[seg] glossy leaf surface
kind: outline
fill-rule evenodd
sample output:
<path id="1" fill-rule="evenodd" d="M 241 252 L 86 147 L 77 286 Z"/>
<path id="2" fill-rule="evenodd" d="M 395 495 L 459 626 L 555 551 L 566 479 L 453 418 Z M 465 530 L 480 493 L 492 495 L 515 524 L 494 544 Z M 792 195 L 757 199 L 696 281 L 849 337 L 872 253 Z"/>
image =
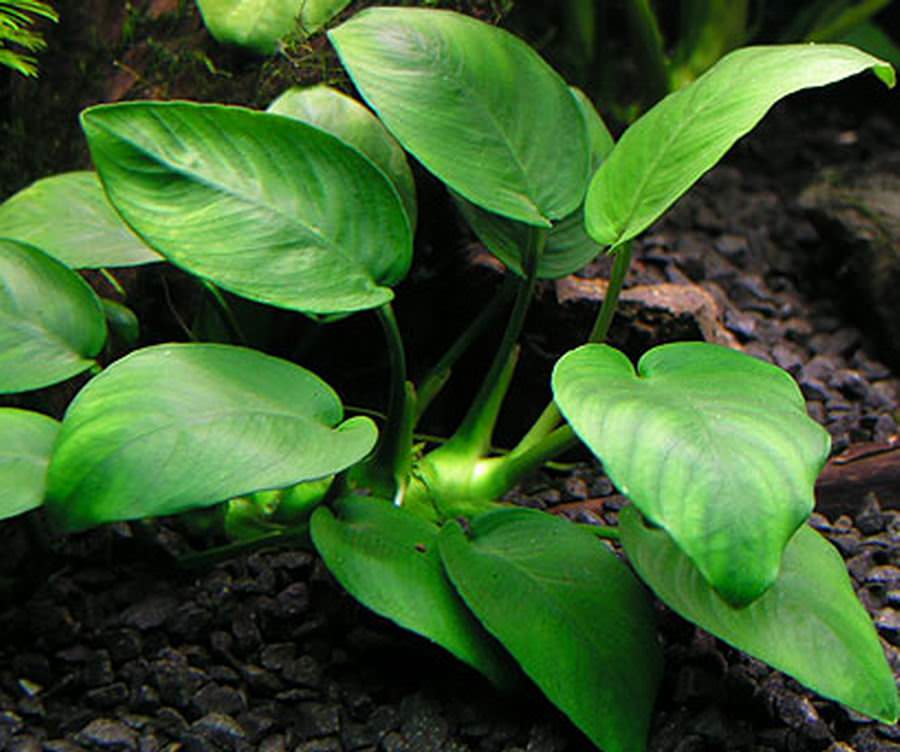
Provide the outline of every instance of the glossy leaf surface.
<path id="1" fill-rule="evenodd" d="M 270 488 L 279 488 L 337 472 L 363 458 L 375 444 L 376 429 L 367 417 L 342 421 L 342 407 L 335 393 L 315 375 L 293 364 L 252 350 L 224 345 L 174 344 L 140 349 L 112 365 L 83 388 L 67 410 L 49 472 L 47 506 L 61 526 L 71 531 L 108 521 L 172 514 Z"/>
<path id="2" fill-rule="evenodd" d="M 579 270 L 602 252 L 603 248 L 588 236 L 584 227 L 583 208 L 583 204 L 569 215 L 553 224 L 538 265 L 538 277 L 543 278 L 558 278 Z M 523 275 L 521 260 L 522 250 L 528 243 L 528 227 L 519 222 L 484 210 L 457 195 L 453 195 L 461 212 L 482 243 L 508 267 L 519 275 Z M 601 118 L 591 103 L 580 90 L 572 88 L 572 93 L 584 117 L 588 130 L 591 153 L 592 170 L 597 169 L 613 146 L 613 140 Z"/>
<path id="3" fill-rule="evenodd" d="M 74 272 L 55 259 L 34 248 L 0 238 L 0 393 L 19 392 L 41 388 L 67 379 L 90 368 L 106 340 L 106 327 L 102 305 L 90 287 Z"/>
<path id="4" fill-rule="evenodd" d="M 640 359 L 637 374 L 625 355 L 606 345 L 585 345 L 563 356 L 553 372 L 553 391 L 559 408 L 582 440 L 600 458 L 610 479 L 653 523 L 665 528 L 718 592 L 732 604 L 745 604 L 760 596 L 775 580 L 784 546 L 814 508 L 813 484 L 827 457 L 831 441 L 826 431 L 807 416 L 800 389 L 785 371 L 739 352 L 707 343 L 675 343 L 652 349 Z"/>
<path id="5" fill-rule="evenodd" d="M 510 685 L 516 674 L 515 667 L 503 650 L 483 629 L 454 590 L 444 572 L 437 548 L 438 526 L 383 500 L 370 497 L 345 497 L 335 504 L 335 513 L 324 507 L 314 511 L 311 528 L 313 542 L 329 569 L 347 591 L 368 608 L 406 628 L 431 640 L 479 671 L 500 687 Z"/>
<path id="6" fill-rule="evenodd" d="M 486 210 L 530 224 L 549 227 L 550 220 L 564 218 L 581 203 L 587 183 L 588 145 L 584 124 L 565 83 L 528 45 L 506 32 L 469 17 L 447 11 L 416 8 L 373 8 L 360 12 L 328 34 L 358 90 L 401 144 L 451 189 Z"/>
<path id="7" fill-rule="evenodd" d="M 43 502 L 46 482 L 46 473 L 52 450 L 59 428 L 59 422 L 42 414 L 13 408 L 0 408 L 0 498 L 0 519 L 14 516 L 40 506 Z"/>
<path id="8" fill-rule="evenodd" d="M 888 64 L 847 45 L 802 45 L 747 47 L 728 54 L 693 83 L 661 101 L 625 131 L 611 154 L 591 181 L 586 201 L 586 224 L 589 234 L 600 244 L 617 246 L 644 231 L 724 155 L 739 138 L 750 131 L 777 101 L 794 92 L 835 82 L 871 68 L 889 87 L 894 85 L 894 71 Z"/>
<path id="9" fill-rule="evenodd" d="M 361 152 L 377 166 L 391 182 L 402 198 L 411 227 L 415 228 L 417 211 L 414 179 L 405 154 L 400 146 L 368 108 L 356 100 L 325 84 L 303 88 L 299 87 L 289 89 L 272 102 L 267 111 L 299 119 L 330 133 Z"/>
<path id="10" fill-rule="evenodd" d="M 140 236 L 172 262 L 232 292 L 264 303 L 315 314 L 342 313 L 376 307 L 393 298 L 389 287 L 404 277 L 411 261 L 412 239 L 403 206 L 394 189 L 367 159 L 330 134 L 290 118 L 219 105 L 138 102 L 94 107 L 81 114 L 93 157 L 111 202 Z"/>
<path id="11" fill-rule="evenodd" d="M 500 640 L 540 688 L 589 738 L 606 752 L 643 751 L 661 670 L 661 653 L 654 630 L 654 616 L 650 598 L 634 575 L 596 537 L 564 520 L 530 509 L 503 509 L 473 518 L 468 534 L 456 523 L 447 523 L 439 537 L 440 552 L 451 581 L 490 633 Z"/>
<path id="12" fill-rule="evenodd" d="M 197 0 L 207 29 L 217 41 L 245 47 L 265 55 L 276 53 L 280 40 L 294 32 L 314 33 L 349 4 L 349 0 Z"/>
<path id="13" fill-rule="evenodd" d="M 642 578 L 670 608 L 721 639 L 790 675 L 821 694 L 886 723 L 897 722 L 898 702 L 894 679 L 869 616 L 856 597 L 841 556 L 820 534 L 804 524 L 787 545 L 778 579 L 766 593 L 743 609 L 732 608 L 710 588 L 700 573 L 663 530 L 647 528 L 636 509 L 629 506 L 620 515 L 622 542 L 631 561 Z"/>
<path id="14" fill-rule="evenodd" d="M 80 171 L 57 175 L 37 181 L 0 204 L 0 235 L 38 248 L 74 269 L 130 266 L 163 260 L 137 237 L 118 216 L 108 202 L 98 178 L 94 172 Z"/>

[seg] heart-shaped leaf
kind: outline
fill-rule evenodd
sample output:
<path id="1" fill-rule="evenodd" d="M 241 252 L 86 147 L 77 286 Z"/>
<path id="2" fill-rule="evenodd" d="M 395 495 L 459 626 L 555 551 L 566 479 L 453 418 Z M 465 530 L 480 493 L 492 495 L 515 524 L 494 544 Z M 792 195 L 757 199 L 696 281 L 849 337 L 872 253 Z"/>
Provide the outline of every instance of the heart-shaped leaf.
<path id="1" fill-rule="evenodd" d="M 59 422 L 42 414 L 13 408 L 0 408 L 0 519 L 18 515 L 41 505 L 44 498 L 47 468 L 59 427 Z"/>
<path id="2" fill-rule="evenodd" d="M 621 536 L 626 552 L 641 577 L 668 606 L 687 619 L 738 648 L 784 672 L 823 695 L 888 724 L 898 721 L 898 699 L 894 678 L 868 614 L 856 598 L 842 558 L 822 536 L 804 524 L 786 546 L 780 573 L 771 588 L 756 601 L 741 609 L 732 608 L 711 589 L 699 572 L 663 530 L 646 528 L 637 510 L 630 506 L 620 514 Z"/>
<path id="3" fill-rule="evenodd" d="M 97 168 L 113 206 L 148 244 L 174 263 L 230 291 L 258 301 L 313 314 L 345 313 L 379 306 L 393 298 L 389 286 L 402 279 L 411 263 L 412 239 L 404 208 L 395 190 L 371 161 L 332 135 L 291 118 L 234 107 L 185 103 L 136 103 L 97 106 L 82 113 L 82 121 Z"/>
<path id="4" fill-rule="evenodd" d="M 607 752 L 644 750 L 652 707 L 661 673 L 661 653 L 654 630 L 654 616 L 650 598 L 630 570 L 591 534 L 563 520 L 529 509 L 494 510 L 472 519 L 468 533 L 457 523 L 446 524 L 438 539 L 440 553 L 451 581 L 487 630 L 500 640 L 536 684 L 590 739 Z"/>
<path id="5" fill-rule="evenodd" d="M 359 150 L 377 166 L 391 182 L 402 198 L 411 228 L 415 229 L 417 212 L 414 179 L 405 154 L 400 146 L 370 110 L 356 100 L 326 85 L 303 87 L 292 87 L 272 102 L 267 111 L 301 120 L 330 133 Z"/>
<path id="6" fill-rule="evenodd" d="M 108 521 L 172 514 L 270 488 L 280 488 L 335 473 L 362 459 L 376 443 L 376 429 L 368 418 L 353 418 L 342 423 L 342 407 L 336 394 L 314 374 L 293 364 L 252 350 L 224 345 L 172 344 L 141 349 L 118 361 L 86 385 L 67 409 L 49 472 L 47 507 L 64 529 L 75 530 Z"/>
<path id="7" fill-rule="evenodd" d="M 807 416 L 800 389 L 785 371 L 739 352 L 708 343 L 676 343 L 654 348 L 640 359 L 637 374 L 625 355 L 606 345 L 585 345 L 563 356 L 553 372 L 553 390 L 558 406 L 581 439 L 600 458 L 609 477 L 652 523 L 664 527 L 717 591 L 732 604 L 745 604 L 760 596 L 775 581 L 783 548 L 814 507 L 813 484 L 827 457 L 831 441 L 826 431 Z"/>
<path id="8" fill-rule="evenodd" d="M 583 267 L 604 250 L 586 234 L 583 218 L 583 204 L 569 215 L 553 224 L 538 263 L 537 277 L 554 279 L 567 275 Z M 466 221 L 484 245 L 509 268 L 520 276 L 524 276 L 521 256 L 528 243 L 528 227 L 522 223 L 484 210 L 454 193 L 454 198 Z M 584 117 L 588 130 L 591 153 L 592 170 L 597 169 L 613 146 L 612 137 L 593 105 L 581 91 L 573 87 L 571 91 Z"/>
<path id="9" fill-rule="evenodd" d="M 328 34 L 358 90 L 401 144 L 454 191 L 485 210 L 533 225 L 550 227 L 550 220 L 564 218 L 582 202 L 587 181 L 588 141 L 584 123 L 564 81 L 525 43 L 504 31 L 455 12 L 416 8 L 371 8 L 357 14 Z"/>
<path id="10" fill-rule="evenodd" d="M 8 199 L 0 207 L 0 235 L 36 247 L 73 269 L 130 266 L 162 260 L 135 235 L 109 205 L 98 177 L 93 172 L 81 171 L 61 174 L 39 180 Z"/>
<path id="11" fill-rule="evenodd" d="M 658 218 L 708 170 L 712 167 L 739 138 L 750 131 L 776 101 L 794 92 L 835 82 L 870 68 L 889 86 L 894 86 L 894 72 L 889 64 L 849 46 L 802 44 L 742 48 L 727 55 L 690 85 L 662 100 L 626 130 L 608 158 L 594 176 L 587 194 L 585 219 L 588 232 L 599 244 L 617 246 L 638 235 Z"/>
<path id="12" fill-rule="evenodd" d="M 336 517 L 328 508 L 320 508 L 313 514 L 311 528 L 313 542 L 329 569 L 347 591 L 368 608 L 406 628 L 435 642 L 500 686 L 512 686 L 517 671 L 503 649 L 488 635 L 462 602 L 445 575 L 437 549 L 438 526 L 384 500 L 368 497 L 345 497 L 335 504 Z"/>
<path id="13" fill-rule="evenodd" d="M 0 393 L 18 392 L 41 388 L 62 381 L 86 370 L 94 365 L 93 357 L 99 353 L 106 339 L 106 327 L 102 305 L 90 287 L 74 272 L 55 259 L 36 249 L 13 241 L 0 239 Z"/>

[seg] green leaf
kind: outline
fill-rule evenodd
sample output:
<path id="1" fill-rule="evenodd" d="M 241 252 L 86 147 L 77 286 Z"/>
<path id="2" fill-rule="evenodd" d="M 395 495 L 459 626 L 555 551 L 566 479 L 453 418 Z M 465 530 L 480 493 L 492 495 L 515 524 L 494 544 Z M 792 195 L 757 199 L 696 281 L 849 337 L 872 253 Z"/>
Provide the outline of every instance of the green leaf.
<path id="1" fill-rule="evenodd" d="M 38 250 L 13 241 L 0 239 L 0 393 L 19 392 L 41 388 L 62 381 L 86 370 L 94 365 L 93 357 L 101 350 L 106 338 L 106 328 L 102 305 L 90 287 L 75 273 L 58 261 Z"/>
<path id="2" fill-rule="evenodd" d="M 328 34 L 358 90 L 401 144 L 454 191 L 484 209 L 528 224 L 550 227 L 550 220 L 565 217 L 581 203 L 587 183 L 588 160 L 587 134 L 577 106 L 561 78 L 525 43 L 501 29 L 453 12 L 416 8 L 371 8 L 358 13 Z"/>
<path id="3" fill-rule="evenodd" d="M 0 490 L 0 519 L 11 517 L 39 507 L 44 499 L 46 473 L 52 450 L 59 428 L 58 422 L 42 414 L 13 408 L 0 408 Z"/>
<path id="4" fill-rule="evenodd" d="M 898 719 L 898 699 L 894 679 L 869 616 L 856 597 L 840 554 L 819 534 L 804 524 L 785 548 L 781 570 L 773 587 L 757 600 L 744 608 L 734 609 L 711 590 L 699 572 L 663 530 L 646 528 L 637 510 L 628 506 L 620 515 L 622 543 L 637 572 L 674 611 L 725 641 L 788 674 L 819 693 L 864 714 L 890 724 Z"/>
<path id="5" fill-rule="evenodd" d="M 600 458 L 609 477 L 652 523 L 664 527 L 716 590 L 733 605 L 746 604 L 760 596 L 775 581 L 783 548 L 814 507 L 813 484 L 827 457 L 831 441 L 826 431 L 807 416 L 800 389 L 785 371 L 739 352 L 707 343 L 675 343 L 651 349 L 639 361 L 637 374 L 625 355 L 606 345 L 585 345 L 565 355 L 554 368 L 553 389 L 558 406 L 579 437 Z"/>
<path id="6" fill-rule="evenodd" d="M 161 261 L 160 257 L 135 236 L 113 210 L 95 173 L 82 171 L 60 174 L 39 180 L 8 199 L 0 207 L 0 235 L 36 247 L 72 268 L 122 267 Z"/>
<path id="7" fill-rule="evenodd" d="M 137 102 L 89 108 L 81 116 L 96 166 L 112 203 L 133 229 L 168 260 L 234 293 L 258 301 L 313 314 L 343 313 L 380 306 L 394 296 L 389 286 L 402 280 L 411 262 L 412 238 L 405 212 L 396 191 L 370 161 L 332 135 L 291 118 L 218 105 Z"/>
<path id="8" fill-rule="evenodd" d="M 798 90 L 829 84 L 871 68 L 889 86 L 894 86 L 894 70 L 886 63 L 848 46 L 803 44 L 744 48 L 731 52 L 690 85 L 664 99 L 626 130 L 610 155 L 592 179 L 586 201 L 586 225 L 589 233 L 599 244 L 619 246 L 647 228 L 716 163 L 737 140 L 752 129 L 776 101 Z"/>
<path id="9" fill-rule="evenodd" d="M 311 35 L 321 30 L 333 19 L 350 4 L 351 0 L 304 0 L 300 17 L 300 25 L 303 32 L 307 35 Z"/>
<path id="10" fill-rule="evenodd" d="M 431 640 L 483 674 L 498 686 L 511 686 L 516 673 L 515 667 L 502 649 L 482 628 L 453 589 L 443 570 L 437 548 L 438 526 L 384 500 L 370 497 L 345 497 L 335 503 L 335 513 L 323 506 L 313 513 L 311 528 L 312 539 L 327 566 L 344 588 L 366 607 L 404 627 Z"/>
<path id="11" fill-rule="evenodd" d="M 85 386 L 67 409 L 49 472 L 47 507 L 64 529 L 76 530 L 108 521 L 172 514 L 271 488 L 280 488 L 340 471 L 363 458 L 375 444 L 376 430 L 368 418 L 353 418 L 342 423 L 342 404 L 331 388 L 312 373 L 289 362 L 236 346 L 199 344 L 170 344 L 141 349 L 119 360 Z"/>
<path id="12" fill-rule="evenodd" d="M 295 118 L 330 133 L 361 152 L 373 162 L 391 182 L 403 201 L 411 228 L 415 229 L 417 212 L 414 179 L 405 154 L 400 146 L 379 121 L 364 105 L 337 90 L 324 85 L 303 88 L 295 87 L 289 89 L 272 102 L 267 111 L 273 113 Z"/>
<path id="13" fill-rule="evenodd" d="M 294 30 L 305 0 L 197 0 L 205 24 L 211 35 L 219 42 L 244 47 L 263 55 L 271 55 L 277 51 L 279 41 Z"/>
<path id="14" fill-rule="evenodd" d="M 633 574 L 595 536 L 563 520 L 529 509 L 502 509 L 473 518 L 468 534 L 455 522 L 445 526 L 438 539 L 440 553 L 449 577 L 467 604 L 490 632 L 500 640 L 539 687 L 591 740 L 607 752 L 644 751 L 652 707 L 661 674 L 662 655 L 654 631 L 654 615 L 650 599 Z"/>
<path id="15" fill-rule="evenodd" d="M 565 276 L 583 267 L 604 250 L 588 236 L 584 227 L 582 205 L 566 217 L 553 224 L 538 265 L 538 277 L 551 279 Z M 484 245 L 508 267 L 520 276 L 524 275 L 521 262 L 521 255 L 528 242 L 528 227 L 522 223 L 484 210 L 454 193 L 454 198 L 466 221 Z M 590 138 L 592 170 L 598 168 L 613 146 L 612 138 L 602 120 L 590 102 L 580 90 L 572 88 L 572 93 L 584 117 Z"/>

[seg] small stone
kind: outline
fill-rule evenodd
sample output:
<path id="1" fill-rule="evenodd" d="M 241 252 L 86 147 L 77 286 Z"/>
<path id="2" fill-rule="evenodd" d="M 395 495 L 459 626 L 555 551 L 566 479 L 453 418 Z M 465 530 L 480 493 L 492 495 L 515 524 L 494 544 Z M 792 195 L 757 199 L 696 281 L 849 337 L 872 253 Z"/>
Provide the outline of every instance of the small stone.
<path id="1" fill-rule="evenodd" d="M 74 736 L 80 744 L 92 745 L 106 750 L 138 750 L 138 737 L 136 733 L 122 722 L 110 719 L 102 718 L 92 721 Z"/>
<path id="2" fill-rule="evenodd" d="M 885 529 L 886 519 L 882 511 L 877 496 L 874 494 L 870 493 L 865 496 L 863 507 L 855 514 L 855 519 L 856 527 L 865 535 L 874 535 L 881 532 Z"/>
<path id="3" fill-rule="evenodd" d="M 305 702 L 298 705 L 295 720 L 299 737 L 303 740 L 334 735 L 340 731 L 340 710 L 339 706 L 328 704 L 312 702 Z"/>
<path id="4" fill-rule="evenodd" d="M 10 752 L 42 752 L 43 745 L 34 737 L 30 735 L 14 736 L 10 740 L 6 748 Z"/>
<path id="5" fill-rule="evenodd" d="M 297 686 L 317 688 L 321 687 L 322 675 L 322 671 L 320 665 L 312 656 L 304 655 L 286 664 L 282 672 L 282 676 L 288 681 Z"/>
<path id="6" fill-rule="evenodd" d="M 120 629 L 108 634 L 104 635 L 102 644 L 106 645 L 110 658 L 116 663 L 120 664 L 133 659 L 141 655 L 142 647 L 142 641 L 139 633 L 131 629 Z"/>
<path id="7" fill-rule="evenodd" d="M 249 653 L 258 648 L 262 641 L 262 636 L 259 628 L 257 622 L 256 612 L 250 607 L 243 605 L 238 608 L 232 621 L 232 632 L 236 640 L 238 648 L 245 653 Z"/>
<path id="8" fill-rule="evenodd" d="M 259 746 L 259 752 L 287 752 L 287 747 L 284 735 L 282 734 L 274 734 L 263 739 Z"/>
<path id="9" fill-rule="evenodd" d="M 129 690 L 126 684 L 122 682 L 116 682 L 105 686 L 92 689 L 85 694 L 85 699 L 89 705 L 103 709 L 110 709 L 120 704 L 126 703 L 130 695 Z"/>
<path id="10" fill-rule="evenodd" d="M 111 684 L 114 680 L 114 674 L 111 659 L 107 650 L 97 650 L 85 664 L 82 671 L 82 677 L 84 684 L 88 687 L 95 688 Z"/>
<path id="11" fill-rule="evenodd" d="M 306 583 L 297 582 L 290 585 L 280 592 L 277 596 L 276 600 L 278 605 L 276 614 L 283 618 L 292 619 L 301 616 L 308 610 L 310 601 L 309 591 Z"/>
<path id="12" fill-rule="evenodd" d="M 246 732 L 238 722 L 228 714 L 214 713 L 208 714 L 191 724 L 191 730 L 207 737 L 217 744 L 228 749 L 235 749 L 238 744 L 246 740 Z"/>
<path id="13" fill-rule="evenodd" d="M 834 387 L 841 391 L 842 394 L 851 399 L 861 399 L 866 395 L 867 389 L 867 382 L 859 371 L 847 368 L 843 368 L 834 372 L 828 384 Z"/>
<path id="14" fill-rule="evenodd" d="M 214 714 L 235 715 L 245 709 L 247 705 L 246 697 L 239 691 L 231 687 L 217 685 L 213 683 L 209 683 L 200 688 L 193 698 L 191 704 L 200 713 L 206 715 Z"/>
<path id="15" fill-rule="evenodd" d="M 63 739 L 53 739 L 43 742 L 42 746 L 43 752 L 84 752 L 84 748 L 70 741 Z"/>
<path id="16" fill-rule="evenodd" d="M 804 360 L 804 356 L 801 350 L 786 343 L 777 343 L 772 350 L 772 356 L 776 365 L 795 376 L 801 371 Z"/>
<path id="17" fill-rule="evenodd" d="M 141 631 L 146 631 L 162 626 L 166 620 L 179 606 L 177 599 L 171 596 L 154 594 L 126 609 L 121 616 L 121 623 L 126 626 L 133 627 Z"/>

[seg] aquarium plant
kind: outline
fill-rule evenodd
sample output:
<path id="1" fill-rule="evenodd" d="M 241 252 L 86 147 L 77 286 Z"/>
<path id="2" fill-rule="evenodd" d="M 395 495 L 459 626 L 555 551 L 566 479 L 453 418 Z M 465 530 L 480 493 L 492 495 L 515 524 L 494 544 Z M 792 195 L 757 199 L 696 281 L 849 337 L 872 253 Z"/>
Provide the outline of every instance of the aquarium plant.
<path id="1" fill-rule="evenodd" d="M 37 61 L 33 54 L 46 48 L 46 43 L 41 33 L 33 29 L 36 18 L 43 18 L 53 22 L 58 21 L 58 15 L 53 6 L 42 0 L 0 0 L 0 64 L 12 69 L 25 76 L 33 77 L 37 75 Z"/>
<path id="2" fill-rule="evenodd" d="M 81 118 L 97 173 L 71 173 L 40 180 L 0 207 L 0 390 L 27 391 L 90 373 L 60 422 L 31 411 L 0 409 L 0 473 L 5 517 L 40 507 L 59 530 L 73 532 L 107 522 L 216 509 L 234 534 L 270 540 L 305 534 L 339 582 L 365 606 L 440 645 L 503 689 L 529 678 L 599 747 L 610 752 L 644 749 L 662 666 L 650 592 L 688 620 L 860 713 L 891 723 L 898 717 L 897 691 L 877 636 L 835 549 L 806 523 L 814 504 L 813 485 L 829 454 L 829 434 L 808 417 L 799 388 L 787 372 L 736 350 L 702 342 L 667 343 L 645 352 L 636 365 L 605 341 L 636 237 L 649 227 L 783 96 L 870 70 L 892 87 L 893 68 L 866 53 L 840 44 L 749 47 L 728 54 L 691 84 L 662 100 L 614 141 L 588 98 L 565 83 L 528 44 L 502 30 L 450 11 L 371 7 L 328 33 L 364 103 L 324 86 L 288 91 L 263 112 L 225 105 L 178 102 L 133 102 L 90 107 Z M 335 391 L 303 366 L 239 344 L 169 343 L 140 348 L 101 367 L 109 320 L 121 320 L 71 268 L 113 268 L 163 260 L 195 276 L 205 287 L 326 321 L 369 313 L 381 322 L 388 362 L 385 420 L 349 416 Z M 418 203 L 407 153 L 445 184 L 474 232 L 507 267 L 510 291 L 467 326 L 433 370 L 413 385 L 391 299 L 412 265 Z M 538 280 L 575 272 L 601 252 L 615 256 L 608 291 L 587 343 L 563 355 L 552 372 L 552 399 L 512 448 L 498 452 L 491 441 L 517 363 L 520 330 Z M 580 442 L 595 454 L 628 503 L 615 527 L 588 527 L 502 501 L 521 478 Z M 449 438 L 422 443 L 415 428 L 464 350 L 505 310 L 508 320 L 482 382 Z M 610 549 L 618 539 L 631 567 Z"/>

